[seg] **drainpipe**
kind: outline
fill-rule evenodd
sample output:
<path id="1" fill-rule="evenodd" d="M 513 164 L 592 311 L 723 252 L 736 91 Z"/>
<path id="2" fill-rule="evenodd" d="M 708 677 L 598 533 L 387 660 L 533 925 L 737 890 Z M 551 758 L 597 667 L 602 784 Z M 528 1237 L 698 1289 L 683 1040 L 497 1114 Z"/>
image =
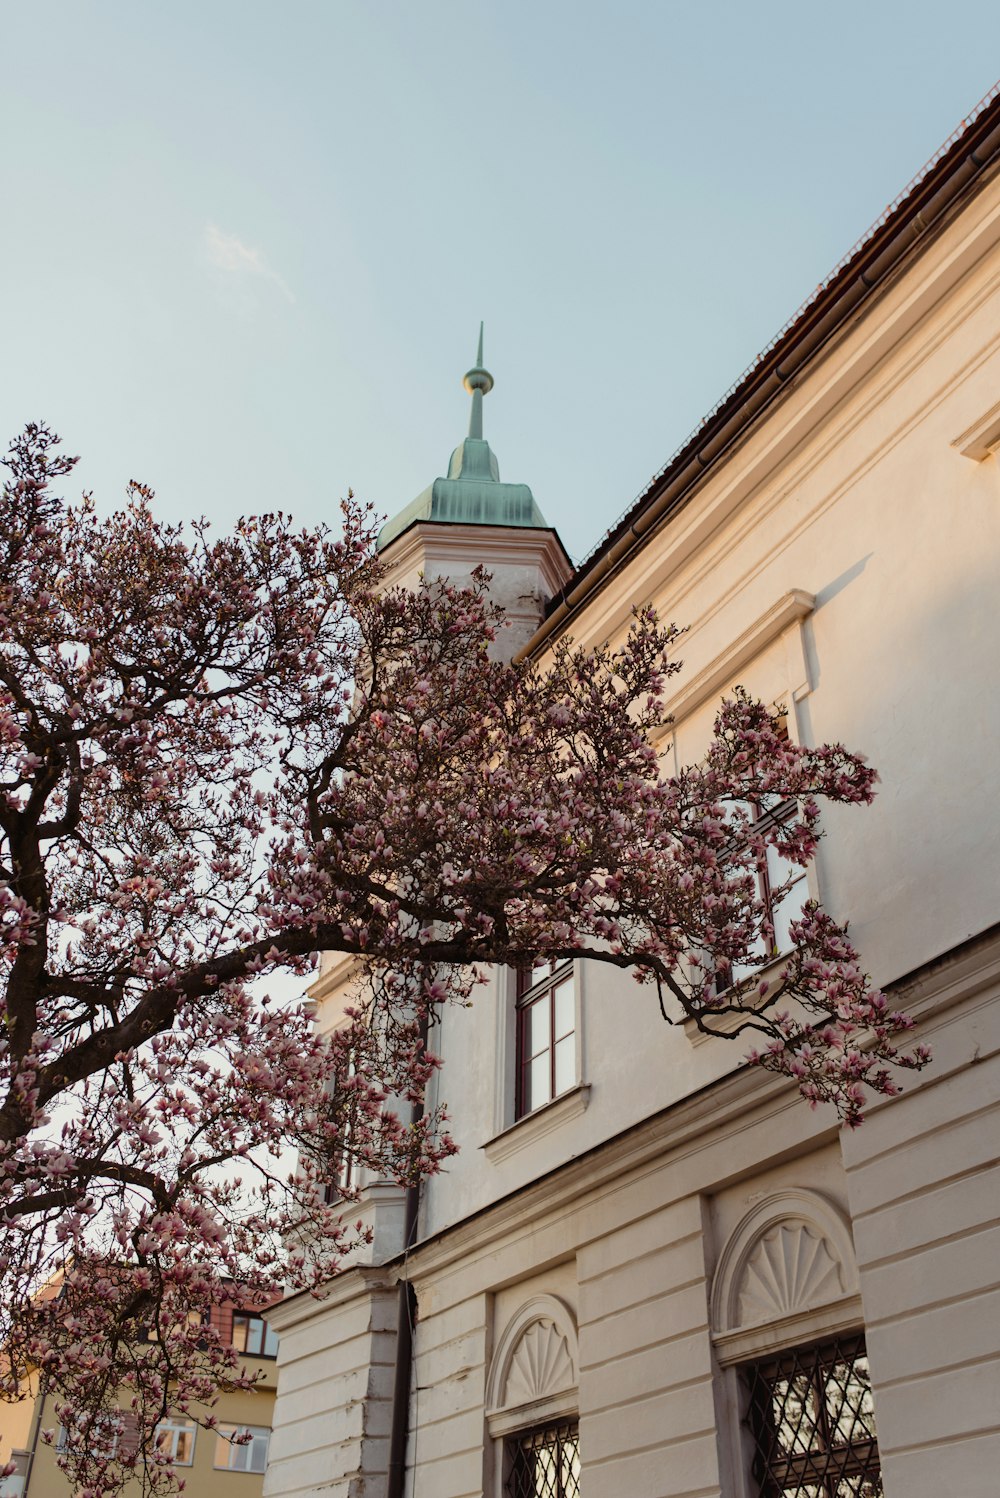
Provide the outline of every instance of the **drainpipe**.
<path id="1" fill-rule="evenodd" d="M 404 1279 L 399 1282 L 397 1290 L 398 1301 L 395 1372 L 392 1405 L 387 1488 L 387 1498 L 403 1498 L 406 1453 L 409 1431 L 409 1399 L 413 1359 L 413 1329 L 417 1308 L 416 1294 L 412 1283 Z M 404 1259 L 415 1237 L 420 1195 L 420 1185 L 415 1183 L 407 1188 L 405 1208 Z M 418 1105 L 414 1109 L 414 1121 L 419 1122 Z"/>
<path id="2" fill-rule="evenodd" d="M 406 1454 L 409 1431 L 409 1400 L 413 1361 L 413 1331 L 417 1310 L 416 1294 L 413 1285 L 405 1278 L 407 1256 L 416 1238 L 420 1197 L 420 1182 L 415 1180 L 406 1191 L 403 1246 L 403 1277 L 397 1287 L 398 1304 L 395 1371 L 392 1402 L 389 1455 L 386 1498 L 403 1498 Z M 424 1103 L 422 1099 L 412 1106 L 411 1127 L 418 1125 L 424 1116 Z M 425 1016 L 419 1033 L 422 1044 L 426 1050 L 429 1022 Z"/>
<path id="3" fill-rule="evenodd" d="M 35 1457 L 41 1430 L 45 1405 L 47 1397 L 47 1390 L 41 1389 L 39 1396 L 39 1401 L 34 1424 L 34 1428 L 28 1458 L 27 1468 L 22 1494 L 26 1498 L 31 1482 Z"/>

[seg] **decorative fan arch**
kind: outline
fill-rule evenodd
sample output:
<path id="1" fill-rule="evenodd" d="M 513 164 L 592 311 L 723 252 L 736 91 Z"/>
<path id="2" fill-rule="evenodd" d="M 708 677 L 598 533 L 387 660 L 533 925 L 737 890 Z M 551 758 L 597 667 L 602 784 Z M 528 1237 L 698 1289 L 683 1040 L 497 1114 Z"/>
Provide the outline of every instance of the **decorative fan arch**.
<path id="1" fill-rule="evenodd" d="M 577 1404 L 578 1362 L 578 1340 L 574 1316 L 566 1304 L 552 1295 L 538 1295 L 525 1302 L 512 1317 L 496 1345 L 487 1381 L 487 1417 L 492 1435 L 498 1435 L 574 1411 Z"/>
<path id="2" fill-rule="evenodd" d="M 769 1194 L 748 1212 L 731 1235 L 721 1255 L 713 1282 L 711 1309 L 713 1337 L 721 1360 L 729 1362 L 765 1347 L 798 1340 L 813 1327 L 819 1333 L 860 1322 L 861 1313 L 858 1273 L 850 1227 L 838 1208 L 818 1193 L 799 1189 L 788 1189 Z"/>

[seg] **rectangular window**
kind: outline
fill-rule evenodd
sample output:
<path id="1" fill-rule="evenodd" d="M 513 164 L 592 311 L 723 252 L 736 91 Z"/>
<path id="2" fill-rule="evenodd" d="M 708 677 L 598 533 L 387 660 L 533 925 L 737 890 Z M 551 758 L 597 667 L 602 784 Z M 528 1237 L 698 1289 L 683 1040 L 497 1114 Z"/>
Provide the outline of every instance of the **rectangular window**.
<path id="1" fill-rule="evenodd" d="M 263 1473 L 266 1467 L 270 1428 L 224 1425 L 218 1428 L 214 1464 L 215 1468 L 251 1473 Z M 233 1439 L 237 1436 L 250 1438 L 237 1443 Z"/>
<path id="2" fill-rule="evenodd" d="M 190 1328 L 205 1324 L 206 1319 L 203 1313 L 193 1310 L 186 1313 L 183 1324 Z M 156 1342 L 160 1340 L 160 1331 L 156 1324 L 148 1324 L 143 1327 L 141 1335 L 143 1340 L 150 1342 Z M 178 1323 L 176 1330 L 180 1330 L 182 1323 Z M 166 1334 L 170 1335 L 170 1329 Z"/>
<path id="3" fill-rule="evenodd" d="M 577 1080 L 575 1023 L 576 1015 L 573 963 L 543 960 L 518 972 L 517 1025 L 517 1073 L 515 1113 L 519 1119 L 573 1087 Z"/>
<path id="4" fill-rule="evenodd" d="M 575 1420 L 544 1427 L 509 1440 L 507 1444 L 507 1476 L 504 1486 L 504 1498 L 580 1498 L 580 1466 L 578 1424 Z"/>
<path id="5" fill-rule="evenodd" d="M 781 856 L 774 847 L 768 846 L 756 865 L 757 897 L 764 909 L 765 920 L 774 933 L 767 937 L 762 931 L 750 953 L 751 958 L 758 960 L 779 956 L 791 949 L 790 924 L 800 917 L 809 895 L 806 869 Z M 761 833 L 780 828 L 794 819 L 799 812 L 795 800 L 788 799 L 779 803 L 743 802 L 737 804 L 746 820 L 747 834 Z M 740 982 L 753 971 L 750 965 L 740 963 L 718 974 L 716 985 L 718 993 Z M 786 890 L 779 903 L 775 903 L 778 890 Z"/>
<path id="6" fill-rule="evenodd" d="M 20 1449 L 12 1449 L 10 1458 L 15 1470 L 7 1477 L 0 1480 L 0 1498 L 20 1498 L 24 1492 L 30 1465 L 31 1454 L 28 1450 Z"/>
<path id="7" fill-rule="evenodd" d="M 118 1451 L 119 1433 L 119 1421 L 110 1415 L 99 1414 L 92 1417 L 82 1412 L 76 1419 L 72 1428 L 60 1425 L 56 1445 L 58 1452 L 70 1449 L 87 1449 L 92 1455 L 105 1460 L 112 1460 Z"/>
<path id="8" fill-rule="evenodd" d="M 195 1422 L 181 1418 L 172 1418 L 162 1422 L 157 1426 L 155 1436 L 155 1447 L 157 1451 L 171 1460 L 176 1466 L 191 1466 L 193 1461 L 196 1433 Z"/>
<path id="9" fill-rule="evenodd" d="M 278 1336 L 260 1316 L 243 1313 L 234 1313 L 233 1319 L 232 1344 L 237 1351 L 253 1356 L 268 1358 L 276 1358 L 278 1351 Z"/>
<path id="10" fill-rule="evenodd" d="M 863 1336 L 853 1336 L 808 1349 L 797 1349 L 742 1369 L 749 1397 L 747 1422 L 755 1442 L 752 1473 L 760 1498 L 882 1498 L 883 1493 L 869 1372 Z"/>
<path id="11" fill-rule="evenodd" d="M 338 1088 L 332 1080 L 329 1085 L 328 1096 L 338 1118 L 340 1126 L 340 1148 L 331 1162 L 331 1175 L 324 1192 L 325 1205 L 334 1205 L 347 1193 L 354 1191 L 359 1184 L 360 1168 L 352 1150 L 356 1112 L 356 1102 L 352 1089 Z M 355 1056 L 351 1054 L 346 1077 L 352 1078 L 356 1072 Z"/>

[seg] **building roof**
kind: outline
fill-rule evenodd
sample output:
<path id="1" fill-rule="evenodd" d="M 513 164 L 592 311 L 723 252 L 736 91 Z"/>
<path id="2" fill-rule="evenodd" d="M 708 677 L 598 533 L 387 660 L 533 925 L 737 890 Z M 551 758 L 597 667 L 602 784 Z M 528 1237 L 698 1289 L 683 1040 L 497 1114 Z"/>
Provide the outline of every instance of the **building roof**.
<path id="1" fill-rule="evenodd" d="M 951 209 L 975 191 L 987 169 L 1000 162 L 1000 86 L 998 82 L 818 286 L 586 556 L 547 608 L 547 617 L 528 649 L 534 651 L 594 594 L 657 527 L 686 504 L 710 469 L 723 460 L 751 426 L 850 318 L 854 319 L 909 254 L 919 253 Z"/>
<path id="2" fill-rule="evenodd" d="M 549 528 L 527 484 L 501 483 L 497 460 L 482 432 L 482 399 L 493 387 L 493 377 L 483 366 L 483 329 L 481 323 L 476 365 L 465 374 L 463 384 L 472 397 L 469 434 L 452 452 L 447 476 L 437 478 L 413 501 L 381 528 L 377 543 L 379 551 L 417 521 L 514 527 Z"/>

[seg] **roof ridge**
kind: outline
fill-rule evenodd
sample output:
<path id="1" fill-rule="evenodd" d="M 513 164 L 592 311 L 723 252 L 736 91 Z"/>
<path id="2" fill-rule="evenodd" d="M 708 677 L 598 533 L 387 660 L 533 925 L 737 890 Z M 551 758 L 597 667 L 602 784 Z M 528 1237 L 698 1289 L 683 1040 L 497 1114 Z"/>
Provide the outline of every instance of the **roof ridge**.
<path id="1" fill-rule="evenodd" d="M 805 317 L 823 294 L 868 247 L 904 204 L 925 181 L 941 161 L 1000 97 L 999 79 L 936 150 L 791 315 L 682 441 L 629 504 L 622 511 L 577 564 L 575 576 L 580 576 L 609 540 L 647 497 L 656 484 L 715 417 L 749 381 L 772 352 Z"/>

